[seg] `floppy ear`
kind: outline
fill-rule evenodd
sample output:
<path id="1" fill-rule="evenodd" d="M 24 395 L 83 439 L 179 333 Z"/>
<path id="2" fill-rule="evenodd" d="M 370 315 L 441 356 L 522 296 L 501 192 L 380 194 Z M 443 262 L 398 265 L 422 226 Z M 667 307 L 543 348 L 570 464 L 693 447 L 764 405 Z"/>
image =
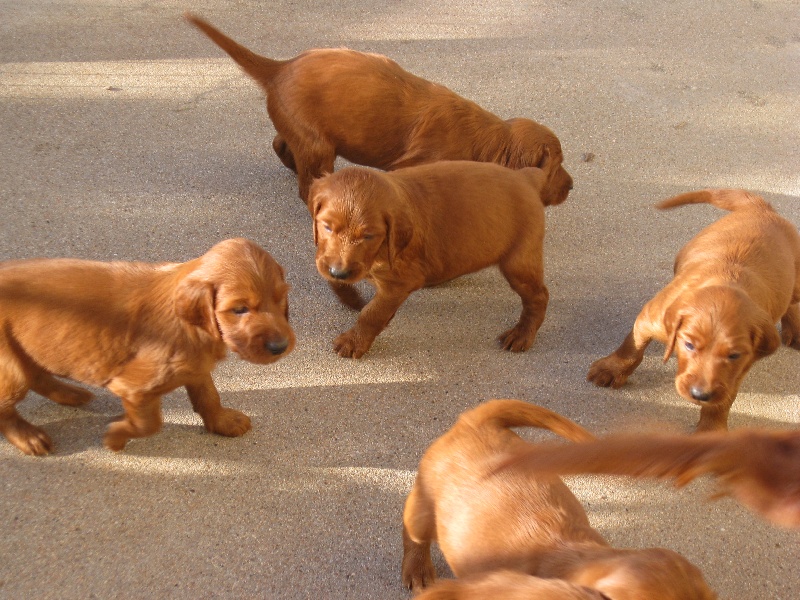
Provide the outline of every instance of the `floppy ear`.
<path id="1" fill-rule="evenodd" d="M 187 278 L 179 283 L 174 294 L 174 303 L 176 315 L 185 321 L 204 330 L 215 338 L 221 338 L 214 312 L 214 290 L 211 284 L 196 278 Z"/>
<path id="2" fill-rule="evenodd" d="M 394 209 L 386 212 L 385 217 L 389 264 L 392 269 L 392 264 L 397 255 L 409 244 L 413 236 L 413 227 L 411 221 L 403 211 Z"/>
<path id="3" fill-rule="evenodd" d="M 667 362 L 672 354 L 675 346 L 678 332 L 686 313 L 686 310 L 680 310 L 684 307 L 676 301 L 671 304 L 664 313 L 663 321 L 663 325 L 667 335 L 667 341 L 665 353 L 663 358 L 663 362 Z"/>
<path id="4" fill-rule="evenodd" d="M 754 325 L 751 335 L 754 351 L 757 359 L 763 358 L 775 352 L 779 347 L 781 343 L 781 339 L 775 324 L 771 323 L 768 316 L 765 313 L 758 323 Z"/>

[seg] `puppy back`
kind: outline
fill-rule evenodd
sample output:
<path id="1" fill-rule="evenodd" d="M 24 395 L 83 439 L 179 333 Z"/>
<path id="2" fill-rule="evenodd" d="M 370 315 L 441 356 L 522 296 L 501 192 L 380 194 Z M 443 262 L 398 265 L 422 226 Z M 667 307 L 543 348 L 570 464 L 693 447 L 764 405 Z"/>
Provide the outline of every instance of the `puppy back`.
<path id="1" fill-rule="evenodd" d="M 280 69 L 288 61 L 277 61 L 257 54 L 238 43 L 204 20 L 197 16 L 187 12 L 184 17 L 200 30 L 224 51 L 250 76 L 264 87 L 268 86 Z"/>
<path id="2" fill-rule="evenodd" d="M 571 441 L 578 442 L 591 441 L 597 439 L 591 433 L 572 421 L 554 412 L 542 407 L 515 399 L 498 399 L 489 401 L 466 413 L 463 417 L 476 427 L 489 426 L 501 428 L 520 427 L 534 427 L 547 430 Z"/>
<path id="3" fill-rule="evenodd" d="M 713 205 L 724 210 L 733 211 L 752 209 L 767 210 L 772 211 L 772 206 L 762 198 L 745 190 L 737 189 L 707 189 L 703 190 L 684 193 L 657 203 L 656 207 L 662 210 L 688 204 L 699 204 L 704 203 Z"/>

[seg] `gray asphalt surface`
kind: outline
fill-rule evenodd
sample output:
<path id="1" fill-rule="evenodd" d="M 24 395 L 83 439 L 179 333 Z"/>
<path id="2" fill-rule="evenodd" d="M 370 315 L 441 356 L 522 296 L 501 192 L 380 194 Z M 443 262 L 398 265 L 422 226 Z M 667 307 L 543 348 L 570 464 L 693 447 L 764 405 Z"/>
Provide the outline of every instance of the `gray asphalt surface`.
<path id="1" fill-rule="evenodd" d="M 618 391 L 595 388 L 584 380 L 589 363 L 617 347 L 642 305 L 669 279 L 676 250 L 721 212 L 705 205 L 660 213 L 651 206 L 664 197 L 702 187 L 743 187 L 763 194 L 782 214 L 800 226 L 800 68 L 800 7 L 796 1 L 616 2 L 602 0 L 531 2 L 291 0 L 174 2 L 0 0 L 0 259 L 67 256 L 105 260 L 183 261 L 197 256 L 221 239 L 244 235 L 262 244 L 287 269 L 297 350 L 275 366 L 257 367 L 231 357 L 214 374 L 225 403 L 251 415 L 255 429 L 238 440 L 206 434 L 182 390 L 164 398 L 165 429 L 117 454 L 102 449 L 102 432 L 120 410 L 119 400 L 101 390 L 93 404 L 75 410 L 29 395 L 20 412 L 52 434 L 57 452 L 43 459 L 28 458 L 0 439 L 0 598 L 408 598 L 400 583 L 401 511 L 422 451 L 464 411 L 489 397 L 516 397 L 554 409 L 598 433 L 641 427 L 690 431 L 699 412 L 673 391 L 674 360 L 661 364 L 662 347 L 655 343 L 627 386 Z M 414 73 L 443 84 L 504 117 L 527 116 L 549 125 L 561 138 L 575 188 L 567 202 L 547 210 L 546 277 L 551 296 L 547 317 L 532 350 L 520 356 L 502 352 L 493 339 L 518 318 L 519 300 L 494 268 L 412 296 L 363 360 L 335 357 L 331 340 L 354 323 L 355 315 L 338 304 L 314 268 L 310 217 L 296 194 L 295 179 L 271 151 L 272 130 L 260 90 L 218 48 L 181 19 L 188 7 L 261 54 L 284 59 L 310 47 L 344 46 L 386 54 Z M 568 480 L 596 527 L 617 546 L 668 546 L 697 564 L 723 599 L 792 599 L 800 597 L 800 534 L 769 525 L 730 500 L 705 501 L 712 487 L 705 480 L 678 491 L 664 484 L 595 477 Z M 734 405 L 731 427 L 795 428 L 800 418 L 800 353 L 784 348 L 754 366 Z"/>

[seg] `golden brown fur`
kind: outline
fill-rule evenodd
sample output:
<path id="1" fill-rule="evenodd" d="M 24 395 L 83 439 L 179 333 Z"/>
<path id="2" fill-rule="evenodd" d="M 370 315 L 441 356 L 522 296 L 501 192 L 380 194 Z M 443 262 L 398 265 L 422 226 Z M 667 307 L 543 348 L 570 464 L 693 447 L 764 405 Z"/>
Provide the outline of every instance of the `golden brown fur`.
<path id="1" fill-rule="evenodd" d="M 514 456 L 510 461 L 518 464 L 516 468 L 526 468 L 542 473 L 565 474 L 608 474 L 675 479 L 681 487 L 700 475 L 711 474 L 719 478 L 720 490 L 714 497 L 729 495 L 774 523 L 787 527 L 800 528 L 800 431 L 772 431 L 743 429 L 732 432 L 703 432 L 691 436 L 671 434 L 619 434 L 584 443 L 537 445 Z"/>
<path id="2" fill-rule="evenodd" d="M 442 86 L 414 76 L 386 57 L 344 49 L 316 49 L 307 51 L 292 59 L 279 61 L 260 56 L 243 47 L 200 18 L 187 13 L 186 18 L 232 57 L 266 91 L 267 111 L 277 132 L 273 146 L 281 161 L 298 175 L 300 197 L 307 202 L 309 189 L 313 179 L 333 171 L 336 155 L 341 156 L 354 163 L 389 170 L 441 160 L 466 160 L 492 162 L 513 168 L 543 165 L 545 149 L 550 155 L 547 185 L 543 194 L 553 205 L 563 201 L 572 187 L 572 179 L 562 166 L 563 156 L 559 140 L 549 129 L 529 119 L 518 118 L 505 121 Z"/>
<path id="3" fill-rule="evenodd" d="M 249 240 L 233 239 L 218 243 L 200 258 L 181 264 L 105 263 L 70 259 L 21 260 L 0 264 L 0 432 L 25 454 L 42 455 L 52 451 L 52 442 L 46 432 L 24 420 L 14 409 L 30 389 L 60 404 L 81 405 L 93 397 L 87 390 L 59 381 L 56 376 L 106 388 L 121 398 L 126 415 L 110 425 L 104 439 L 105 447 L 120 451 L 129 439 L 154 434 L 161 427 L 160 396 L 185 385 L 194 410 L 200 414 L 208 431 L 229 436 L 240 436 L 250 429 L 250 418 L 238 411 L 222 406 L 210 373 L 229 348 L 248 361 L 263 364 L 274 362 L 292 350 L 295 337 L 288 323 L 287 286 L 281 268 L 268 253 Z"/>
<path id="4" fill-rule="evenodd" d="M 535 451 L 535 447 L 521 439 L 510 427 L 542 427 L 578 443 L 595 439 L 578 425 L 546 409 L 517 400 L 493 400 L 462 414 L 455 426 L 430 446 L 420 462 L 417 477 L 406 502 L 403 518 L 404 556 L 401 576 L 405 585 L 414 590 L 432 584 L 436 575 L 430 556 L 430 544 L 436 540 L 454 574 L 459 578 L 506 570 L 559 580 L 598 591 L 611 600 L 709 600 L 716 597 L 705 582 L 699 570 L 680 555 L 667 549 L 614 549 L 591 527 L 581 504 L 558 477 L 534 472 L 519 461 L 498 470 L 498 461 L 510 454 Z"/>
<path id="5" fill-rule="evenodd" d="M 607 600 L 607 598 L 595 590 L 554 579 L 544 579 L 517 572 L 505 570 L 469 578 L 454 580 L 441 580 L 414 598 L 418 600 L 595 600 Z"/>
<path id="6" fill-rule="evenodd" d="M 729 411 L 744 377 L 754 362 L 774 352 L 782 342 L 774 323 L 781 321 L 783 343 L 800 350 L 800 236 L 792 224 L 778 215 L 762 198 L 742 190 L 706 190 L 679 195 L 657 205 L 662 209 L 692 203 L 709 203 L 732 212 L 701 231 L 677 254 L 674 279 L 644 306 L 628 336 L 615 352 L 591 364 L 587 379 L 599 386 L 621 387 L 640 363 L 646 347 L 653 338 L 666 344 L 665 362 L 675 350 L 679 362 L 675 383 L 679 395 L 702 406 L 697 430 L 726 429 Z"/>
<path id="7" fill-rule="evenodd" d="M 544 318 L 549 295 L 543 280 L 544 207 L 540 195 L 546 177 L 539 168 L 512 170 L 494 164 L 459 161 L 444 161 L 385 173 L 361 167 L 348 167 L 314 182 L 310 195 L 318 271 L 328 279 L 343 302 L 358 310 L 364 305 L 350 285 L 365 278 L 376 286 L 375 296 L 361 311 L 355 326 L 335 339 L 334 346 L 340 356 L 358 358 L 368 351 L 376 336 L 385 328 L 399 307 L 413 291 L 497 264 L 513 289 L 521 296 L 523 308 L 518 324 L 500 336 L 500 345 L 511 351 L 524 351 L 530 347 Z"/>

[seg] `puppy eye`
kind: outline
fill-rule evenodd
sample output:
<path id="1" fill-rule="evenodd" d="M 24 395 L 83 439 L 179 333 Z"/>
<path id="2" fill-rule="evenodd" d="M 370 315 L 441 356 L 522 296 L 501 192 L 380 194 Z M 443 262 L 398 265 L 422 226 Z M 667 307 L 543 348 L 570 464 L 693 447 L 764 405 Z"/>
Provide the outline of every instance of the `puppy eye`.
<path id="1" fill-rule="evenodd" d="M 365 234 L 364 236 L 363 234 L 363 239 L 368 241 L 369 240 L 373 239 L 375 237 L 374 234 Z"/>
<path id="2" fill-rule="evenodd" d="M 249 308 L 246 306 L 241 306 L 231 309 L 235 313 L 233 314 L 241 315 L 245 314 L 249 312 Z"/>
<path id="3" fill-rule="evenodd" d="M 695 348 L 694 344 L 688 341 L 685 341 L 684 343 L 685 349 L 689 351 L 693 351 L 696 349 Z"/>
<path id="4" fill-rule="evenodd" d="M 738 360 L 741 356 L 741 354 L 737 352 L 735 352 L 728 355 L 728 359 L 732 361 Z"/>
<path id="5" fill-rule="evenodd" d="M 332 230 L 331 226 L 327 223 L 323 223 L 322 225 L 324 230 L 327 232 L 332 232 Z"/>

